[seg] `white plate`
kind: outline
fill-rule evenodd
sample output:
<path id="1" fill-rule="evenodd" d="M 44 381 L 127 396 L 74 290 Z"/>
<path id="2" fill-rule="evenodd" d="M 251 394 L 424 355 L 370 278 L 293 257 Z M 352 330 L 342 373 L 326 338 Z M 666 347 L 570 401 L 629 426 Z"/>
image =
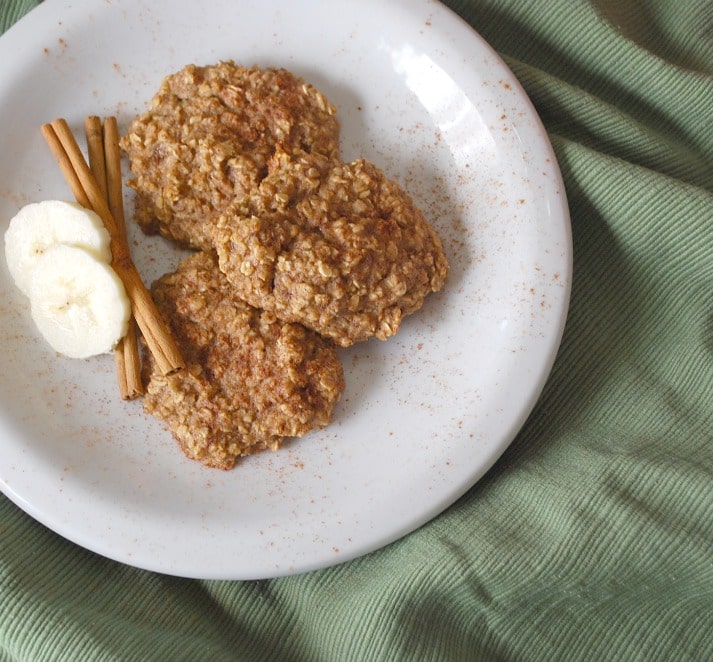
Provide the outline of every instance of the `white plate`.
<path id="1" fill-rule="evenodd" d="M 447 285 L 388 342 L 373 341 L 342 352 L 348 386 L 330 427 L 288 444 L 282 451 L 250 457 L 229 473 L 212 470 L 185 459 L 162 424 L 118 398 L 111 356 L 80 362 L 56 357 L 38 337 L 29 318 L 27 302 L 12 284 L 3 259 L 0 267 L 1 315 L 0 394 L 0 485 L 5 494 L 33 517 L 72 541 L 106 556 L 139 567 L 187 577 L 248 579 L 271 577 L 325 567 L 370 552 L 410 532 L 440 513 L 484 475 L 513 439 L 537 400 L 558 349 L 569 299 L 571 272 L 571 236 L 565 195 L 556 161 L 538 117 L 514 76 L 482 38 L 442 5 L 425 0 L 295 1 L 286 3 L 258 0 L 77 2 L 46 0 L 0 39 L 0 126 L 6 127 L 0 167 L 0 231 L 23 203 L 71 196 L 39 131 L 40 124 L 62 115 L 79 131 L 87 114 L 117 115 L 122 126 L 145 107 L 163 76 L 190 62 L 206 64 L 230 58 L 243 64 L 286 66 L 323 90 L 340 110 L 344 159 L 362 156 L 375 162 L 410 191 L 442 236 L 452 269 Z M 179 255 L 161 240 L 134 231 L 136 261 L 147 283 L 175 264 Z"/>

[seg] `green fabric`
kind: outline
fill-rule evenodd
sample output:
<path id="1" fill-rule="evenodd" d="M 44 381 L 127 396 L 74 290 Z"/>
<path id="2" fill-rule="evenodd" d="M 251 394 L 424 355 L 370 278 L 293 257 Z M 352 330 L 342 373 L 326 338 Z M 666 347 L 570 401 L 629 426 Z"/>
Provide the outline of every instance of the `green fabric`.
<path id="1" fill-rule="evenodd" d="M 0 3 L 0 30 L 3 32 L 11 25 L 25 14 L 31 9 L 37 6 L 40 2 L 36 0 L 3 0 Z"/>
<path id="2" fill-rule="evenodd" d="M 452 0 L 448 4 L 497 49 L 521 80 L 546 125 L 563 172 L 572 216 L 575 265 L 571 310 L 561 350 L 542 397 L 520 434 L 496 466 L 454 506 L 423 528 L 379 552 L 328 570 L 274 580 L 243 582 L 182 580 L 142 571 L 101 558 L 56 536 L 0 496 L 0 659 L 189 660 L 701 660 L 713 658 L 713 4 L 706 0 Z M 3 30 L 38 1 L 3 0 L 0 11 Z"/>

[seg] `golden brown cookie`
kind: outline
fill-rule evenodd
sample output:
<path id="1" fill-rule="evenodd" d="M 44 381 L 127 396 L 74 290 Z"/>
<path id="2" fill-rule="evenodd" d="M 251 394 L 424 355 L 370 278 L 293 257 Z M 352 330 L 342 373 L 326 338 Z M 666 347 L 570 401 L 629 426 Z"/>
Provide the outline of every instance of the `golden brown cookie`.
<path id="1" fill-rule="evenodd" d="M 175 272 L 162 276 L 152 287 L 152 295 L 160 312 L 167 321 L 182 352 L 187 367 L 182 371 L 166 377 L 157 370 L 148 354 L 143 366 L 147 385 L 144 406 L 146 411 L 166 422 L 185 454 L 210 466 L 227 469 L 233 466 L 238 457 L 268 448 L 277 449 L 285 437 L 298 437 L 329 423 L 335 405 L 344 389 L 343 369 L 333 343 L 300 325 L 277 320 L 273 314 L 256 309 L 242 301 L 217 266 L 215 254 L 199 251 L 182 261 Z"/>
<path id="2" fill-rule="evenodd" d="M 205 249 L 211 248 L 205 231 L 218 214 L 235 198 L 255 188 L 266 172 L 266 164 L 278 145 L 286 152 L 305 151 L 336 157 L 339 149 L 339 128 L 335 108 L 324 95 L 300 77 L 283 69 L 246 67 L 228 61 L 208 66 L 190 65 L 164 79 L 148 110 L 134 120 L 121 140 L 121 147 L 129 158 L 132 176 L 128 183 L 136 192 L 136 219 L 146 232 L 159 233 L 184 245 Z"/>
<path id="3" fill-rule="evenodd" d="M 278 151 L 269 164 L 271 170 L 257 189 L 228 206 L 213 227 L 212 236 L 221 268 L 240 296 L 253 305 L 275 314 L 281 320 L 301 323 L 345 347 L 375 336 L 383 340 L 396 333 L 404 316 L 419 310 L 428 294 L 441 289 L 449 268 L 439 237 L 406 192 L 369 161 L 361 159 L 347 164 L 315 154 L 292 155 Z"/>

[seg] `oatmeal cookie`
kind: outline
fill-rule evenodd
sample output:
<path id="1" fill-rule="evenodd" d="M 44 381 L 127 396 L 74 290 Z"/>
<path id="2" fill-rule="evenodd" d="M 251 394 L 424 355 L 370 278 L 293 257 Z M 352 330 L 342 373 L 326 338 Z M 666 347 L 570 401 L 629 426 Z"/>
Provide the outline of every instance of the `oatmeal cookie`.
<path id="1" fill-rule="evenodd" d="M 159 278 L 152 287 L 152 294 L 159 310 L 169 324 L 186 362 L 186 368 L 178 373 L 163 377 L 148 354 L 144 363 L 144 377 L 147 383 L 144 407 L 146 411 L 166 422 L 185 454 L 210 466 L 225 469 L 232 468 L 238 457 L 268 448 L 277 449 L 285 437 L 297 437 L 329 423 L 334 407 L 344 388 L 343 369 L 333 343 L 300 325 L 277 320 L 273 314 L 253 308 L 238 298 L 218 267 L 214 253 L 198 252 L 182 261 L 176 271 Z"/>
<path id="2" fill-rule="evenodd" d="M 235 196 L 240 196 L 253 189 L 265 174 L 267 162 L 278 144 L 289 153 L 297 150 L 337 157 L 339 145 L 339 127 L 334 106 L 317 89 L 287 70 L 274 68 L 247 68 L 227 61 L 207 66 L 190 65 L 164 79 L 148 110 L 134 120 L 121 140 L 121 147 L 129 158 L 132 176 L 128 183 L 136 192 L 136 219 L 147 233 L 159 233 L 184 245 L 205 249 L 210 248 L 205 229 Z"/>
<path id="3" fill-rule="evenodd" d="M 374 336 L 383 340 L 396 333 L 404 317 L 420 308 L 428 294 L 441 289 L 449 268 L 438 235 L 404 190 L 374 165 L 363 158 L 347 164 L 315 154 L 291 155 L 278 150 L 268 166 L 270 171 L 256 190 L 228 206 L 211 231 L 221 268 L 240 296 L 252 305 L 273 313 L 281 320 L 301 323 L 345 347 Z"/>

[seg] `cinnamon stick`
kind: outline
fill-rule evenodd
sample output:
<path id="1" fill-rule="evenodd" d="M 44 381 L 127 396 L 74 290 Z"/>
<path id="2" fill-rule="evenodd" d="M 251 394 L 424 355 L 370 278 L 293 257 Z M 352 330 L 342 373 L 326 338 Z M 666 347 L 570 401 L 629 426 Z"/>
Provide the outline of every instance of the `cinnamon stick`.
<path id="1" fill-rule="evenodd" d="M 105 161 L 107 176 L 107 197 L 110 209 L 117 223 L 121 235 L 128 248 L 123 202 L 122 180 L 118 125 L 115 117 L 109 117 L 104 120 L 103 134 L 105 153 Z M 138 337 L 136 321 L 133 316 L 129 321 L 129 329 L 121 344 L 123 368 L 126 380 L 127 397 L 134 398 L 142 395 L 144 391 L 141 376 L 141 367 L 139 355 Z"/>
<path id="2" fill-rule="evenodd" d="M 130 300 L 133 314 L 160 371 L 164 374 L 170 374 L 186 366 L 165 322 L 161 317 L 132 260 L 127 243 L 122 237 L 116 222 L 102 193 L 66 121 L 60 118 L 42 126 L 41 131 L 76 198 L 83 206 L 88 206 L 99 215 L 110 235 L 113 259 L 112 265 L 123 283 Z"/>
<path id="3" fill-rule="evenodd" d="M 105 153 L 103 137 L 103 131 L 101 119 L 97 116 L 88 116 L 85 121 L 85 134 L 87 143 L 88 161 L 90 169 L 95 179 L 104 198 L 108 200 L 107 195 L 107 173 L 105 161 Z"/>
<path id="4" fill-rule="evenodd" d="M 127 242 L 123 205 L 123 195 L 117 123 L 115 118 L 106 118 L 103 124 L 99 116 L 88 116 L 85 121 L 85 132 L 87 143 L 90 169 L 96 180 L 98 185 L 108 204 L 123 240 Z M 125 400 L 135 399 L 143 394 L 143 386 L 141 378 L 141 371 L 136 322 L 132 313 L 126 335 L 120 339 L 113 352 L 121 398 Z"/>

